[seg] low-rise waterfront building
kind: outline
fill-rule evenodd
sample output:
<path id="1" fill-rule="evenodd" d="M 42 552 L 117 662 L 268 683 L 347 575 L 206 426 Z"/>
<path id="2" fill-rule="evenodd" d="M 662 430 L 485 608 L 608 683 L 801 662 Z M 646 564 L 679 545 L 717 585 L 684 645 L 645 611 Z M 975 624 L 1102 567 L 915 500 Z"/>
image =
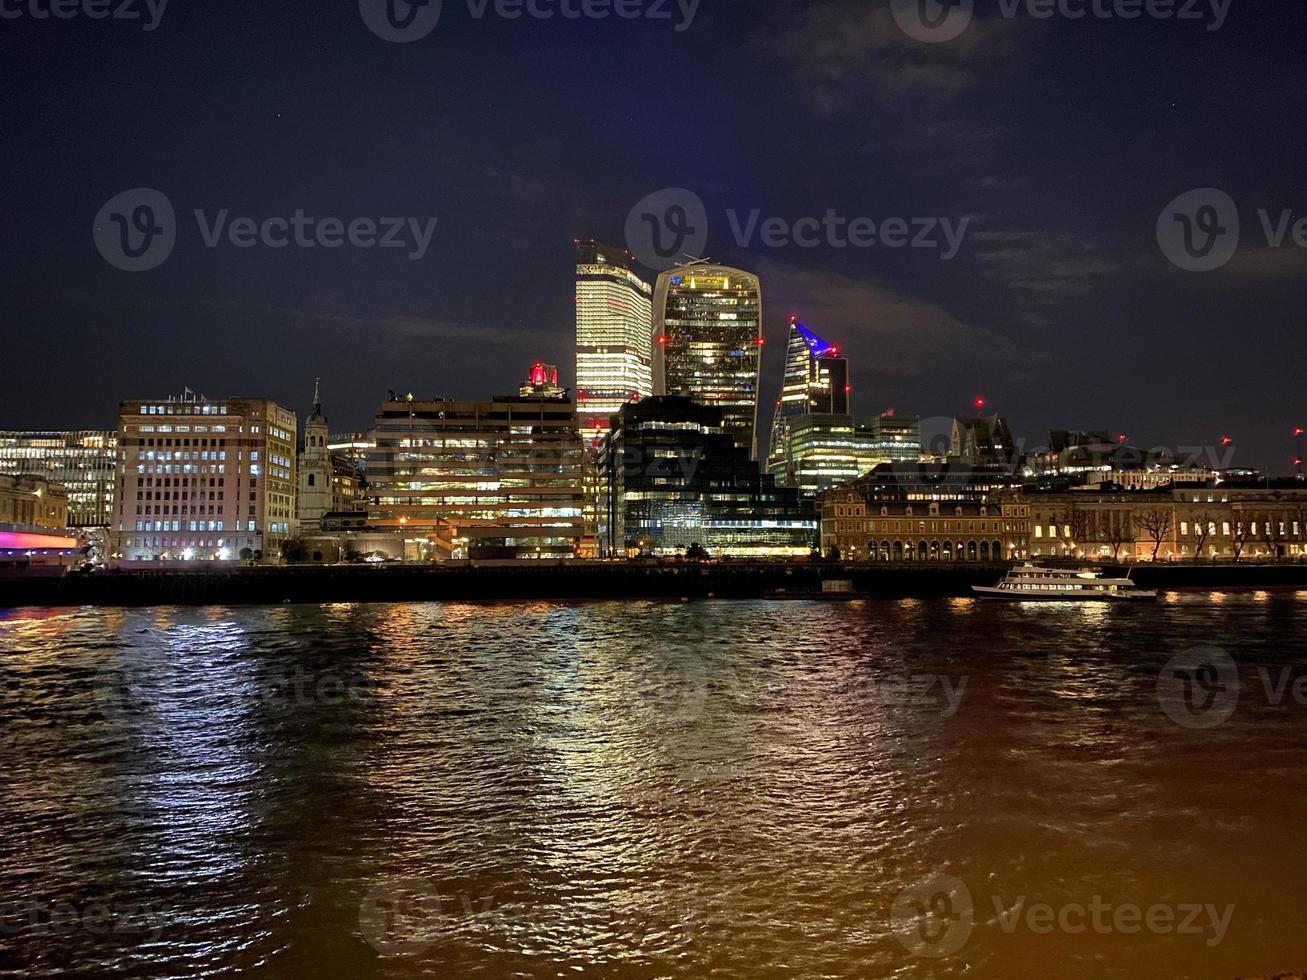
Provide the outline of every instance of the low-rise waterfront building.
<path id="1" fill-rule="evenodd" d="M 181 397 L 126 401 L 120 405 L 117 437 L 119 458 L 110 546 L 112 554 L 129 561 L 228 560 L 238 558 L 276 558 L 281 542 L 295 534 L 297 427 L 295 412 L 265 398 L 208 399 L 188 392 Z"/>
<path id="2" fill-rule="evenodd" d="M 924 500 L 870 503 L 854 489 L 840 488 L 824 493 L 819 500 L 821 524 L 821 547 L 824 553 L 838 552 L 842 559 L 852 561 L 1000 561 L 1018 557 L 1029 533 L 1029 506 L 1019 500 L 996 500 L 992 502 Z"/>
<path id="3" fill-rule="evenodd" d="M 1297 481 L 1256 484 L 1227 483 L 1181 484 L 1152 489 L 1109 488 L 1058 492 L 1031 492 L 1021 495 L 1031 506 L 1030 556 L 1066 557 L 1144 561 L 1275 559 L 1307 557 L 1307 488 Z"/>

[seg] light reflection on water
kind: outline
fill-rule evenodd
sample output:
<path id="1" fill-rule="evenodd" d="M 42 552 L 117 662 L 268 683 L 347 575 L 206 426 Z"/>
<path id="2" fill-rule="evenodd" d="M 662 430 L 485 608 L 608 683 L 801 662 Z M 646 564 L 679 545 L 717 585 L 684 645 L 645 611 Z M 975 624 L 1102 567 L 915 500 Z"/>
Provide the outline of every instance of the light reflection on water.
<path id="1" fill-rule="evenodd" d="M 26 910 L 105 901 L 154 910 L 152 932 L 41 934 L 6 906 L 0 973 L 129 971 L 140 976 L 228 975 L 510 977 L 1229 976 L 1291 968 L 1306 907 L 1294 874 L 1307 854 L 1299 832 L 1307 705 L 1257 703 L 1256 665 L 1307 672 L 1300 659 L 1307 593 L 1168 592 L 1158 605 L 993 604 L 975 601 L 382 605 L 137 610 L 19 611 L 0 617 L 5 719 L 0 754 L 6 829 L 0 845 L 0 896 Z M 1234 903 L 1230 932 L 1213 948 L 1194 935 L 1005 932 L 1002 916 L 1025 902 Z M 1243 702 L 1221 728 L 1193 732 L 1173 725 L 1157 704 L 1158 670 L 1174 653 L 1199 644 L 1222 645 L 1244 666 Z M 913 956 L 891 930 L 890 912 L 904 888 L 941 869 L 968 885 L 976 925 L 959 952 L 936 961 Z M 431 893 L 410 902 L 400 880 Z"/>

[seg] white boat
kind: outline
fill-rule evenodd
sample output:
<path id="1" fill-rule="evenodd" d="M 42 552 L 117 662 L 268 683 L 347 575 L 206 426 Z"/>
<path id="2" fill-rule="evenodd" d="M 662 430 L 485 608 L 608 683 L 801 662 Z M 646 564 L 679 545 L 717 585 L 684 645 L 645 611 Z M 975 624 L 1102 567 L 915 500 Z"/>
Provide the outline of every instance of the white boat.
<path id="1" fill-rule="evenodd" d="M 973 586 L 973 591 L 979 596 L 1017 601 L 1079 601 L 1100 602 L 1157 600 L 1157 591 L 1139 588 L 1130 578 L 1105 578 L 1101 573 L 1091 570 L 1054 569 L 1027 563 L 1011 569 L 1001 582 L 991 587 Z"/>

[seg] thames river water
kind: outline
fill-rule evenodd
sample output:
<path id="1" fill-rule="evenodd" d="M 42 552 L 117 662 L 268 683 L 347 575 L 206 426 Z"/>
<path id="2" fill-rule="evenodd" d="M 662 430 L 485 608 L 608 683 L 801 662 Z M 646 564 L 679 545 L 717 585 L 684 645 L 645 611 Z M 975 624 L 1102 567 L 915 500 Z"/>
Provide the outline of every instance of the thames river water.
<path id="1" fill-rule="evenodd" d="M 9 611 L 0 614 L 0 975 L 525 978 L 1234 977 L 1307 967 L 1307 659 L 1307 592 L 1166 593 L 1157 605 L 1077 607 L 930 601 L 355 605 Z"/>

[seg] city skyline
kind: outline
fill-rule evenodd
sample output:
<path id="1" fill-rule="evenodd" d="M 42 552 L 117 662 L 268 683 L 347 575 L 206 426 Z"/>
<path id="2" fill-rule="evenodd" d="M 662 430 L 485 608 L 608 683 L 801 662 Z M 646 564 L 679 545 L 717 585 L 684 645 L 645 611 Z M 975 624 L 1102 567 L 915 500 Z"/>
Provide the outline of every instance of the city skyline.
<path id="1" fill-rule="evenodd" d="M 1062 427 L 1128 426 L 1139 444 L 1205 444 L 1233 434 L 1243 464 L 1288 472 L 1291 428 L 1307 417 L 1300 383 L 1303 254 L 1291 230 L 1303 204 L 1299 136 L 1286 124 L 1302 90 L 1290 53 L 1307 13 L 1294 4 L 1270 17 L 1235 3 L 1221 23 L 996 16 L 986 4 L 957 41 L 926 45 L 905 35 L 882 4 L 839 2 L 731 10 L 705 1 L 687 29 L 647 22 L 475 19 L 452 6 L 428 38 L 402 46 L 375 36 L 352 6 L 235 4 L 221 23 L 186 5 L 170 5 L 156 30 L 110 21 L 6 20 L 0 80 L 26 95 L 6 124 L 4 208 L 25 230 L 0 246 L 15 287 L 0 303 L 19 360 L 52 369 L 14 378 L 0 407 L 6 428 L 107 429 L 118 397 L 184 382 L 205 391 L 256 391 L 303 408 L 302 377 L 322 376 L 342 428 L 362 428 L 378 393 L 392 387 L 467 397 L 512 389 L 522 357 L 570 366 L 573 329 L 570 240 L 583 235 L 623 245 L 623 222 L 640 200 L 664 187 L 692 190 L 710 217 L 702 255 L 758 273 L 768 291 L 763 327 L 769 350 L 781 348 L 791 312 L 838 338 L 858 368 L 859 408 L 952 416 L 981 393 L 1023 433 Z M 224 233 L 211 248 L 192 213 L 202 211 L 206 230 L 295 213 L 318 216 L 439 218 L 421 261 L 406 250 L 236 247 Z M 173 257 L 151 272 L 123 273 L 98 255 L 90 232 L 97 213 L 117 193 L 152 186 L 168 196 L 181 224 Z M 1156 221 L 1179 194 L 1211 186 L 1238 205 L 1244 245 L 1224 268 L 1202 274 L 1177 269 L 1157 247 Z M 854 218 L 969 220 L 959 251 L 849 246 L 798 243 L 832 210 L 843 241 Z M 721 113 L 666 112 L 668 85 L 710 93 Z M 89 349 L 98 352 L 95 370 L 52 368 Z M 781 362 L 765 355 L 763 391 L 774 390 Z M 731 59 L 719 58 L 721 36 L 739 39 Z M 281 352 L 294 350 L 300 369 L 287 371 Z M 467 81 L 457 95 L 443 74 Z M 100 84 L 78 82 L 89 65 Z"/>

